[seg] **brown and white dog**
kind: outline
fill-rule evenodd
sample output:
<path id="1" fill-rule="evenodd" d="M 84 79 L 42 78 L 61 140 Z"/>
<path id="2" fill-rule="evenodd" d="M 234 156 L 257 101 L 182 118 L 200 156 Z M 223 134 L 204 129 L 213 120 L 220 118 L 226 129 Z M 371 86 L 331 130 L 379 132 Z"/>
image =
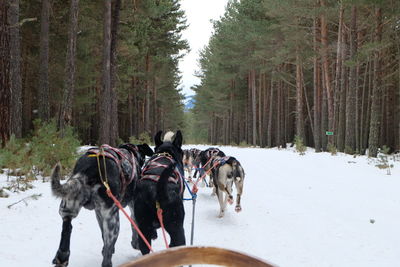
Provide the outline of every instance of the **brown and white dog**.
<path id="1" fill-rule="evenodd" d="M 220 207 L 219 217 L 223 217 L 225 213 L 226 209 L 227 203 L 233 204 L 233 183 L 235 183 L 237 194 L 235 210 L 236 212 L 240 212 L 242 210 L 240 201 L 243 190 L 243 186 L 244 178 L 245 174 L 243 168 L 240 163 L 236 158 L 229 156 L 222 157 L 216 156 L 212 161 L 212 166 L 216 165 L 212 170 L 213 175 L 212 176 L 214 184 Z"/>

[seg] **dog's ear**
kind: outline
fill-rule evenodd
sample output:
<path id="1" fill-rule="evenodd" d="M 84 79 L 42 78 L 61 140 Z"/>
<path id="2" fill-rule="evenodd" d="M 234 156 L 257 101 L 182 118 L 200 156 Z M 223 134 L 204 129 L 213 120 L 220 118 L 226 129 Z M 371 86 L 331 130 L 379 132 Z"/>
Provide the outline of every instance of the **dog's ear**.
<path id="1" fill-rule="evenodd" d="M 118 148 L 123 148 L 127 150 L 132 151 L 132 149 L 133 151 L 132 146 L 134 146 L 134 145 L 127 143 L 126 143 L 119 145 Z"/>
<path id="2" fill-rule="evenodd" d="M 144 155 L 151 156 L 154 154 L 154 151 L 150 148 L 148 144 L 144 143 L 146 144 L 137 145 L 138 148 L 140 152 L 144 154 Z"/>
<path id="3" fill-rule="evenodd" d="M 156 148 L 157 147 L 159 146 L 163 143 L 161 139 L 162 131 L 158 131 L 160 132 L 157 132 L 154 138 Z"/>
<path id="4" fill-rule="evenodd" d="M 175 146 L 180 148 L 182 145 L 182 134 L 180 130 L 178 130 L 175 135 L 175 139 L 174 139 L 173 143 Z"/>

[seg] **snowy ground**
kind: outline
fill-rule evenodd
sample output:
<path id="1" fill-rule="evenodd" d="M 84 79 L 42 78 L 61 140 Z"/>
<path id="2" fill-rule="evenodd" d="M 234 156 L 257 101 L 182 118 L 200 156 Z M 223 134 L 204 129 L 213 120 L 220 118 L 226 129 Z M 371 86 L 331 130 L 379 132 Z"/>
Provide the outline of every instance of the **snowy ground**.
<path id="1" fill-rule="evenodd" d="M 315 153 L 310 150 L 303 157 L 291 150 L 221 147 L 225 153 L 237 157 L 244 167 L 246 174 L 242 203 L 243 211 L 236 214 L 233 205 L 229 208 L 224 218 L 217 218 L 219 206 L 215 197 L 210 196 L 211 190 L 207 188 L 200 188 L 196 208 L 194 244 L 229 248 L 257 256 L 282 267 L 320 267 L 335 266 L 366 267 L 370 266 L 389 267 L 400 266 L 400 163 L 396 162 L 391 175 L 386 175 L 386 170 L 379 169 L 365 157 L 355 157 L 342 154 L 335 156 L 325 153 Z M 50 184 L 37 181 L 32 189 L 22 193 L 14 193 L 8 198 L 0 198 L 0 267 L 39 266 L 50 266 L 58 246 L 61 230 L 61 220 L 58 214 L 59 201 L 51 195 Z M 75 267 L 100 266 L 102 258 L 101 253 L 102 243 L 100 231 L 93 212 L 83 209 L 78 217 L 73 222 L 74 229 L 72 233 L 70 266 Z M 121 213 L 121 230 L 113 259 L 114 267 L 140 256 L 138 251 L 132 249 L 130 245 L 130 226 Z M 188 242 L 190 237 L 192 202 L 185 201 L 186 213 L 185 228 Z M 29 199 L 27 203 L 21 202 L 9 208 L 7 206 L 33 194 L 43 194 L 38 200 Z M 164 248 L 160 231 L 159 236 L 153 247 L 158 251 Z M 0 174 L 0 186 L 5 184 L 6 176 Z M 196 146 L 202 149 L 206 146 Z"/>

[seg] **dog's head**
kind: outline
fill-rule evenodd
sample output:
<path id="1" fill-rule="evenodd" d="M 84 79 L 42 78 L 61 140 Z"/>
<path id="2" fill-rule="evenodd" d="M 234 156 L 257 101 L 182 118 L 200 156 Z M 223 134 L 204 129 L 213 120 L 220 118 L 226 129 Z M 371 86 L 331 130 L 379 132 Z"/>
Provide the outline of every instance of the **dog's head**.
<path id="1" fill-rule="evenodd" d="M 202 162 L 202 158 L 203 158 L 205 153 L 204 151 L 200 151 L 194 158 L 193 163 L 193 165 L 198 166 L 200 166 L 198 165 Z"/>
<path id="2" fill-rule="evenodd" d="M 126 149 L 134 154 L 140 166 L 142 167 L 145 161 L 146 156 L 147 156 L 151 157 L 154 153 L 152 149 L 148 146 L 148 144 L 135 145 L 128 143 L 118 146 L 120 147 L 118 148 L 122 148 Z"/>
<path id="3" fill-rule="evenodd" d="M 191 154 L 190 150 L 186 149 L 184 149 L 183 152 L 183 163 L 186 165 L 191 162 L 190 161 Z"/>
<path id="4" fill-rule="evenodd" d="M 161 140 L 162 131 L 160 131 L 156 134 L 154 138 L 155 144 L 155 153 L 162 153 L 164 152 L 170 154 L 177 162 L 182 163 L 183 157 L 183 152 L 181 148 L 182 146 L 182 134 L 180 130 L 178 130 L 175 135 L 171 132 L 167 132 L 165 135 L 163 140 Z"/>

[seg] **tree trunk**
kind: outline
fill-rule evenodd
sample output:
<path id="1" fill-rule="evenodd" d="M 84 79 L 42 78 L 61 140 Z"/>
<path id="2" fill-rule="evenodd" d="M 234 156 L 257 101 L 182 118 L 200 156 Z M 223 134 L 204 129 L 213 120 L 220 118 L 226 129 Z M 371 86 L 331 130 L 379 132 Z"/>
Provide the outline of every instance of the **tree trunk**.
<path id="1" fill-rule="evenodd" d="M 21 77 L 20 64 L 21 58 L 19 24 L 19 0 L 9 0 L 8 18 L 10 29 L 10 77 L 11 99 L 11 112 L 10 116 L 11 128 L 11 134 L 13 134 L 18 138 L 22 138 L 22 90 Z"/>
<path id="2" fill-rule="evenodd" d="M 40 55 L 39 82 L 38 113 L 39 117 L 42 121 L 47 122 L 50 118 L 50 113 L 49 90 L 49 15 L 50 5 L 49 0 L 42 0 L 41 21 L 40 44 Z"/>
<path id="3" fill-rule="evenodd" d="M 267 76 L 265 73 L 263 76 L 263 90 L 264 94 L 263 99 L 264 97 L 264 103 L 263 112 L 264 114 L 263 119 L 263 123 L 264 127 L 262 133 L 263 133 L 262 138 L 263 136 L 263 146 L 264 148 L 267 144 L 268 130 L 268 107 L 269 103 L 268 92 L 269 94 L 268 88 L 269 88 L 267 84 L 268 82 Z"/>
<path id="4" fill-rule="evenodd" d="M 314 41 L 313 39 L 314 47 L 314 53 L 315 55 L 313 59 L 313 76 L 314 98 L 314 136 L 315 152 L 321 152 L 321 114 L 322 96 L 321 79 L 320 64 L 320 60 L 318 55 L 319 51 L 319 47 L 318 43 L 320 38 L 319 30 L 319 19 L 316 17 L 314 20 Z"/>
<path id="5" fill-rule="evenodd" d="M 280 147 L 281 143 L 281 128 L 282 116 L 280 106 L 281 108 L 282 94 L 282 81 L 279 81 L 277 85 L 277 92 L 276 111 L 276 119 L 277 123 L 276 128 L 275 137 L 278 149 Z"/>
<path id="6" fill-rule="evenodd" d="M 257 106 L 256 97 L 256 72 L 254 68 L 251 72 L 252 72 L 251 87 L 251 102 L 252 122 L 252 144 L 255 145 L 256 145 L 257 137 L 257 114 L 256 110 Z"/>
<path id="7" fill-rule="evenodd" d="M 7 0 L 0 0 L 0 139 L 0 147 L 3 147 L 9 139 L 10 135 L 10 111 L 11 107 L 10 104 L 11 96 L 9 74 L 10 76 L 10 61 L 9 30 L 7 19 L 8 18 L 7 13 L 8 9 Z"/>
<path id="8" fill-rule="evenodd" d="M 350 52 L 349 56 L 351 61 L 354 63 L 350 66 L 349 79 L 349 87 L 347 92 L 346 107 L 346 127 L 345 148 L 346 152 L 351 154 L 355 152 L 356 148 L 356 130 L 356 112 L 358 112 L 356 109 L 357 87 L 356 89 L 357 83 L 356 71 L 357 69 L 356 63 L 357 45 L 357 10 L 356 6 L 352 6 L 351 11 L 350 39 Z"/>
<path id="9" fill-rule="evenodd" d="M 364 75 L 363 82 L 362 91 L 361 102 L 360 123 L 360 154 L 363 155 L 365 154 L 365 148 L 366 150 L 365 141 L 365 136 L 364 132 L 368 131 L 368 127 L 366 127 L 366 122 L 367 106 L 368 100 L 369 102 L 368 95 L 369 95 L 367 87 L 368 76 L 367 76 L 369 71 L 370 61 L 368 60 L 365 65 Z"/>
<path id="10" fill-rule="evenodd" d="M 151 122 L 152 120 L 152 125 L 150 135 L 152 135 L 156 133 L 160 128 L 158 118 L 158 114 L 157 95 L 157 81 L 156 77 L 153 77 L 152 82 L 152 99 L 151 104 L 152 108 L 151 109 L 152 117 Z"/>
<path id="11" fill-rule="evenodd" d="M 273 94 L 274 88 L 274 82 L 273 75 L 271 75 L 271 84 L 270 89 L 269 106 L 268 121 L 267 140 L 267 145 L 268 147 L 272 147 L 272 134 L 273 136 L 272 130 L 273 106 L 274 100 L 273 102 L 274 92 Z"/>
<path id="12" fill-rule="evenodd" d="M 259 81 L 258 92 L 258 144 L 261 148 L 263 146 L 262 135 L 262 130 L 263 126 L 262 121 L 262 99 L 263 101 L 262 95 L 263 91 L 262 82 L 262 77 L 263 75 L 261 71 L 260 72 L 258 80 Z"/>
<path id="13" fill-rule="evenodd" d="M 111 57 L 110 62 L 111 66 L 110 67 L 110 85 L 111 107 L 110 119 L 111 121 L 110 142 L 110 145 L 115 146 L 119 136 L 118 121 L 118 97 L 116 84 L 117 76 L 117 51 L 118 29 L 120 14 L 121 0 L 115 0 L 114 7 L 112 12 L 111 33 L 111 49 L 110 53 Z"/>
<path id="14" fill-rule="evenodd" d="M 133 127 L 134 123 L 134 118 L 133 111 L 135 107 L 135 106 L 133 103 L 133 97 L 135 86 L 135 79 L 134 75 L 131 79 L 131 87 L 128 91 L 128 126 L 128 133 L 129 137 L 133 136 L 134 135 L 134 131 Z"/>
<path id="15" fill-rule="evenodd" d="M 103 46 L 103 64 L 102 83 L 101 98 L 100 102 L 99 141 L 100 144 L 109 144 L 111 140 L 111 120 L 110 115 L 112 102 L 111 104 L 110 74 L 111 46 L 111 0 L 104 0 L 104 11 Z"/>
<path id="16" fill-rule="evenodd" d="M 150 133 L 150 103 L 151 95 L 150 97 L 151 85 L 150 73 L 151 67 L 151 59 L 149 53 L 147 53 L 146 58 L 146 73 L 147 77 L 146 81 L 146 85 L 145 102 L 146 102 L 145 107 L 145 118 L 144 131 L 148 133 Z"/>
<path id="17" fill-rule="evenodd" d="M 322 13 L 321 18 L 321 41 L 322 45 L 321 49 L 323 62 L 323 70 L 325 85 L 327 101 L 328 121 L 328 127 L 329 131 L 333 131 L 335 127 L 334 122 L 334 94 L 331 81 L 330 68 L 329 50 L 328 33 L 328 26 L 327 21 L 326 14 Z M 328 137 L 328 142 L 332 144 L 333 140 L 332 136 Z M 321 0 L 321 6 L 325 8 L 325 0 Z"/>
<path id="18" fill-rule="evenodd" d="M 341 64 L 341 77 L 340 81 L 339 104 L 339 114 L 337 132 L 337 147 L 339 151 L 343 152 L 345 147 L 346 120 L 346 103 L 347 87 L 348 73 L 346 64 Z M 346 35 L 344 29 L 342 32 L 342 41 L 341 58 L 343 62 L 347 59 L 347 52 Z"/>
<path id="19" fill-rule="evenodd" d="M 321 117 L 321 140 L 322 150 L 325 151 L 326 151 L 327 147 L 327 139 L 326 132 L 328 129 L 328 109 L 327 96 L 327 92 L 326 88 L 323 88 L 322 93 L 322 98 Z M 324 75 L 322 75 L 322 84 L 325 84 L 324 77 Z M 322 74 L 322 69 L 321 72 Z"/>
<path id="20" fill-rule="evenodd" d="M 338 141 L 338 133 L 339 117 L 342 115 L 339 113 L 340 103 L 340 94 L 342 74 L 342 68 L 344 61 L 342 55 L 342 51 L 345 44 L 343 41 L 344 29 L 344 10 L 343 3 L 340 3 L 339 18 L 338 34 L 337 43 L 337 55 L 336 59 L 335 82 L 335 94 L 334 92 L 335 100 L 334 106 L 335 112 L 334 110 L 335 122 L 335 129 L 333 129 L 335 142 L 336 146 Z"/>
<path id="21" fill-rule="evenodd" d="M 72 121 L 72 110 L 75 87 L 76 60 L 76 45 L 78 25 L 79 0 L 71 0 L 70 13 L 70 21 L 68 37 L 67 51 L 66 56 L 65 77 L 63 97 L 63 101 L 61 104 L 61 108 L 59 116 L 59 125 L 61 137 L 65 136 L 64 135 L 64 129 L 66 125 L 71 125 Z"/>
<path id="22" fill-rule="evenodd" d="M 299 139 L 300 137 L 304 143 L 305 141 L 305 135 L 304 116 L 304 104 L 303 98 L 304 98 L 303 94 L 302 73 L 302 64 L 299 56 L 297 52 L 296 59 L 296 135 Z"/>
<path id="23" fill-rule="evenodd" d="M 381 96 L 382 92 L 381 75 L 381 68 L 380 49 L 376 48 L 374 52 L 374 69 L 373 90 L 371 112 L 370 134 L 369 139 L 369 157 L 376 157 L 378 152 L 381 121 Z M 380 43 L 382 39 L 382 12 L 381 8 L 376 7 L 375 13 L 376 23 L 375 35 L 374 38 L 376 43 Z"/>

